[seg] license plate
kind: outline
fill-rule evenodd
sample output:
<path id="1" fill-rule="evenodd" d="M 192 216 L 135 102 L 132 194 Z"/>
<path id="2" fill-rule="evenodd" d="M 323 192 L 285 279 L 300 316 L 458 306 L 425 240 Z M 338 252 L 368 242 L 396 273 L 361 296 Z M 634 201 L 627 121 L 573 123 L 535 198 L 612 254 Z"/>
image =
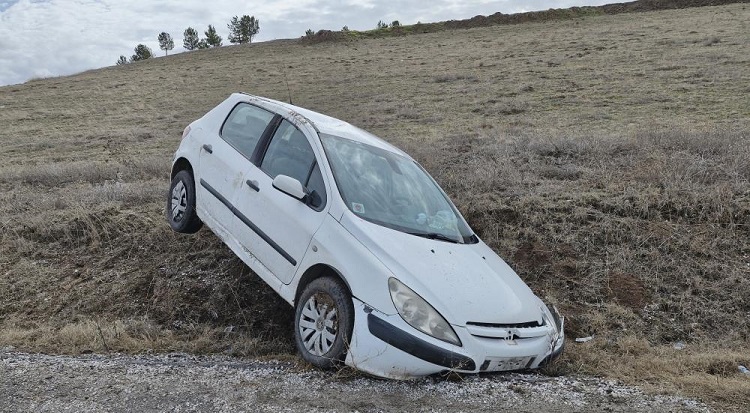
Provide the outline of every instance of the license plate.
<path id="1" fill-rule="evenodd" d="M 525 369 L 532 357 L 512 357 L 510 358 L 487 358 L 485 362 L 489 361 L 489 365 L 485 371 L 490 372 L 503 371 L 518 370 Z"/>

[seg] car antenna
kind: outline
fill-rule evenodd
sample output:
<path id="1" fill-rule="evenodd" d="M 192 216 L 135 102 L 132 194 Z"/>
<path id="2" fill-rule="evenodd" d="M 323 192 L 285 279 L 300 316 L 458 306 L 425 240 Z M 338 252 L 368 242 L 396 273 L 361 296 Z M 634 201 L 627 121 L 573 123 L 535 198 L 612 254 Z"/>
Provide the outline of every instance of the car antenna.
<path id="1" fill-rule="evenodd" d="M 293 105 L 291 93 L 288 80 L 285 73 L 284 79 L 285 78 L 286 85 L 288 93 L 289 100 L 289 104 Z"/>

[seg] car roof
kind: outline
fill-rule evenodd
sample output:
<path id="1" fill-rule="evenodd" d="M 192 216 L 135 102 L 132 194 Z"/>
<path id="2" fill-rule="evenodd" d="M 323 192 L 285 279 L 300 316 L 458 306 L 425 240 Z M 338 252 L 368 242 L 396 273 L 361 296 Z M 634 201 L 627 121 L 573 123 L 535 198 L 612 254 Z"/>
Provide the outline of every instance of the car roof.
<path id="1" fill-rule="evenodd" d="M 373 134 L 339 119 L 291 104 L 268 98 L 242 93 L 245 97 L 249 97 L 278 106 L 283 110 L 288 111 L 290 116 L 294 117 L 295 114 L 301 116 L 315 128 L 320 133 L 341 137 L 366 144 L 398 154 L 411 159 L 411 157 L 402 150 Z"/>

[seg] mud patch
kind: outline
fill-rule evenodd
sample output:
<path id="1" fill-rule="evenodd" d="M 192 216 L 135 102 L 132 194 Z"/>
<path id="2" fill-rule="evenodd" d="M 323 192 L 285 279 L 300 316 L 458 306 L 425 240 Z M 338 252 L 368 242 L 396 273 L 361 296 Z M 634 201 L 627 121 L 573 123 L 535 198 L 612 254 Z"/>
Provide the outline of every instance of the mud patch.
<path id="1" fill-rule="evenodd" d="M 636 311 L 640 311 L 647 305 L 650 300 L 650 294 L 643 281 L 633 274 L 618 272 L 612 272 L 608 278 L 608 292 L 609 298 L 613 299 L 618 304 Z"/>

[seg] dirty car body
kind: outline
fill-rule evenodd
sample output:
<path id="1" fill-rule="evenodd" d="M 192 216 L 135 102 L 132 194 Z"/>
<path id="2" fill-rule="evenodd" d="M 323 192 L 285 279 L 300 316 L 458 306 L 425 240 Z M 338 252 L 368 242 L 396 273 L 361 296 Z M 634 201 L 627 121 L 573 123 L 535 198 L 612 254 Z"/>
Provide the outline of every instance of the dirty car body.
<path id="1" fill-rule="evenodd" d="M 534 369 L 559 356 L 564 344 L 563 317 L 537 297 L 510 267 L 476 236 L 437 183 L 406 153 L 371 134 L 345 122 L 286 103 L 237 92 L 186 128 L 173 163 L 167 218 L 175 231 L 193 233 L 205 223 L 228 247 L 295 309 L 295 340 L 302 357 L 319 367 L 331 367 L 342 363 L 381 377 L 404 378 L 451 371 L 466 373 Z"/>

